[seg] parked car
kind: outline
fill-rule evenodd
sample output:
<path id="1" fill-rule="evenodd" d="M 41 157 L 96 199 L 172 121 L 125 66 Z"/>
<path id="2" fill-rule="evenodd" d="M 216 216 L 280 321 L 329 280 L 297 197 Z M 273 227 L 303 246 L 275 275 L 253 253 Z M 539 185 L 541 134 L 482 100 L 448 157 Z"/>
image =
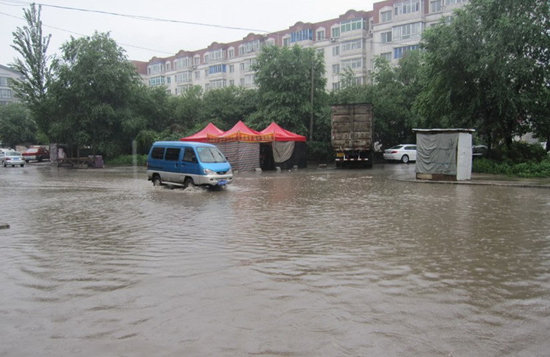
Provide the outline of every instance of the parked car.
<path id="1" fill-rule="evenodd" d="M 45 148 L 41 146 L 32 146 L 26 150 L 22 153 L 22 155 L 26 163 L 30 162 L 28 161 L 35 160 L 40 162 L 46 159 L 49 159 L 49 151 Z"/>
<path id="2" fill-rule="evenodd" d="M 400 161 L 404 163 L 408 163 L 410 161 L 416 161 L 416 145 L 412 144 L 400 144 L 385 150 L 383 154 L 383 159 L 390 161 Z"/>
<path id="3" fill-rule="evenodd" d="M 483 145 L 473 145 L 472 148 L 472 156 L 475 157 L 473 158 L 486 156 L 488 148 L 487 146 Z"/>
<path id="4" fill-rule="evenodd" d="M 0 160 L 1 160 L 4 167 L 10 166 L 14 167 L 17 165 L 21 165 L 19 166 L 24 167 L 25 161 L 24 161 L 21 153 L 16 151 L 8 151 L 1 154 L 0 155 Z"/>

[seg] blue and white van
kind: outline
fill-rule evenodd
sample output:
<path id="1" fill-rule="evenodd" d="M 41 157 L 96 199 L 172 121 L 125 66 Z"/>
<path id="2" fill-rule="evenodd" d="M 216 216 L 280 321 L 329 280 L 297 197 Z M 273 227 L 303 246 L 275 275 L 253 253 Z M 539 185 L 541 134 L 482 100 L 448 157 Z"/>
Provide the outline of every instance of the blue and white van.
<path id="1" fill-rule="evenodd" d="M 190 184 L 197 185 L 204 185 L 213 187 L 218 186 L 223 186 L 232 183 L 233 177 L 231 166 L 223 154 L 219 151 L 217 147 L 211 144 L 194 142 L 170 141 L 158 141 L 153 144 L 148 155 L 147 164 L 147 172 L 148 180 L 152 181 L 155 186 L 164 185 L 173 185 L 180 186 L 184 188 Z"/>

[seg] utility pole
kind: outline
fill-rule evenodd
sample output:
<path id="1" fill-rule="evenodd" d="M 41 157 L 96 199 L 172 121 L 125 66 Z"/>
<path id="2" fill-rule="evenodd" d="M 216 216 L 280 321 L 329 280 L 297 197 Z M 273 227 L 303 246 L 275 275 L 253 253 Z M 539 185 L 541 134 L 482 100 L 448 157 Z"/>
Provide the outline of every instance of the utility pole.
<path id="1" fill-rule="evenodd" d="M 310 118 L 309 133 L 309 137 L 311 141 L 313 138 L 313 121 L 314 109 L 313 105 L 314 97 L 314 62 L 315 58 L 312 59 L 311 72 L 311 107 Z"/>

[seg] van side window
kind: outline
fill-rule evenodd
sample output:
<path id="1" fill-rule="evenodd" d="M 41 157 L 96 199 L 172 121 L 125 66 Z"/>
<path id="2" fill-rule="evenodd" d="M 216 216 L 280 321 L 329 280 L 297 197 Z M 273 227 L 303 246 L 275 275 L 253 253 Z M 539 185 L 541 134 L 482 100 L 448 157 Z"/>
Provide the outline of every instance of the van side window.
<path id="1" fill-rule="evenodd" d="M 164 147 L 154 147 L 152 151 L 151 156 L 154 159 L 163 159 L 164 155 Z"/>
<path id="2" fill-rule="evenodd" d="M 168 148 L 166 149 L 165 160 L 172 161 L 176 161 L 179 159 L 180 149 L 181 148 Z"/>
<path id="3" fill-rule="evenodd" d="M 196 156 L 194 150 L 191 148 L 185 148 L 184 156 L 183 157 L 183 161 L 188 162 L 197 162 Z"/>

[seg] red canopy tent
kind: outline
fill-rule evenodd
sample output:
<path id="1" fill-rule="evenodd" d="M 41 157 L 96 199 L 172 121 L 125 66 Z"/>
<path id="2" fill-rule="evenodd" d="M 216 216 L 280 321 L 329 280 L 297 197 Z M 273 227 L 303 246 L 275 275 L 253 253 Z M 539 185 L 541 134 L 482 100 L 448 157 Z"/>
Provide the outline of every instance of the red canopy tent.
<path id="1" fill-rule="evenodd" d="M 304 142 L 306 141 L 306 137 L 289 131 L 280 127 L 279 125 L 274 122 L 273 121 L 270 125 L 260 132 L 260 134 L 274 134 L 274 141 L 295 141 Z"/>
<path id="2" fill-rule="evenodd" d="M 250 143 L 267 142 L 271 142 L 274 138 L 274 134 L 270 133 L 263 134 L 248 127 L 241 121 L 240 121 L 232 127 L 232 128 L 220 135 L 212 134 L 207 134 L 208 139 L 212 142 L 246 142 Z"/>
<path id="3" fill-rule="evenodd" d="M 213 123 L 209 123 L 207 126 L 200 131 L 190 136 L 186 137 L 180 139 L 180 141 L 185 141 L 206 142 L 210 142 L 209 137 L 209 135 L 214 136 L 219 136 L 223 134 L 225 132 L 220 129 L 216 127 Z"/>

